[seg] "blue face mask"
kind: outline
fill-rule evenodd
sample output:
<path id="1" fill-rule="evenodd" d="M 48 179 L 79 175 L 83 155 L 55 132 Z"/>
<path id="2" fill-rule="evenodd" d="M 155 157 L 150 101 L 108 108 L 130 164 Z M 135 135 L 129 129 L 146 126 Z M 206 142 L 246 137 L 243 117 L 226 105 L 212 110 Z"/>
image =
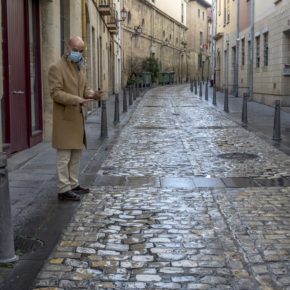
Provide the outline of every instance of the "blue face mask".
<path id="1" fill-rule="evenodd" d="M 78 51 L 71 51 L 69 55 L 70 60 L 73 62 L 77 63 L 81 61 L 83 57 L 82 53 Z"/>

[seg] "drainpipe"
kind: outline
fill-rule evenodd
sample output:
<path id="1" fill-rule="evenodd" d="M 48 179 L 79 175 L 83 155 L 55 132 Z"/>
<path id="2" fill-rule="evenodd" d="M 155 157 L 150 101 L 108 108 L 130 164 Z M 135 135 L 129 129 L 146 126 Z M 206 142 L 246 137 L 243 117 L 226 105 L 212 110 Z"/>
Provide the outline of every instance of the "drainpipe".
<path id="1" fill-rule="evenodd" d="M 82 9 L 82 38 L 85 44 L 85 48 L 87 44 L 87 30 L 86 23 L 87 25 L 86 20 L 86 0 L 82 0 L 81 7 L 82 7 L 81 11 Z"/>
<path id="2" fill-rule="evenodd" d="M 214 5 L 215 9 L 214 13 L 213 14 L 214 19 L 213 24 L 214 22 L 213 29 L 213 34 L 214 38 L 213 45 L 213 56 L 214 54 L 213 61 L 213 87 L 214 93 L 215 95 L 216 85 L 216 67 L 217 59 L 216 61 L 217 55 L 217 42 L 216 38 L 217 32 L 217 0 L 216 0 Z"/>
<path id="3" fill-rule="evenodd" d="M 234 96 L 237 97 L 238 97 L 239 83 L 239 46 L 240 39 L 239 38 L 240 26 L 239 28 L 240 14 L 240 2 L 241 1 L 237 0 L 237 28 L 236 34 L 237 32 L 236 39 L 236 48 L 235 63 L 234 80 Z"/>
<path id="4" fill-rule="evenodd" d="M 249 72 L 249 77 L 248 81 L 249 91 L 248 89 L 249 96 L 249 100 L 253 100 L 253 77 L 254 59 L 254 30 L 255 12 L 255 0 L 251 0 L 251 25 L 250 30 L 251 46 L 250 53 Z"/>

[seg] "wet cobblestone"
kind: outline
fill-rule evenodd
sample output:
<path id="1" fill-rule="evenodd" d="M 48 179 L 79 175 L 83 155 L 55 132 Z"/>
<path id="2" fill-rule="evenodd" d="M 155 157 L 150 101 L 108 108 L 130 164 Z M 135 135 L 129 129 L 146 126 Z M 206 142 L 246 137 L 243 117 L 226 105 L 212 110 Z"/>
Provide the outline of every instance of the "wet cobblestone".
<path id="1" fill-rule="evenodd" d="M 285 155 L 266 143 L 254 134 L 240 127 L 214 108 L 192 96 L 184 90 L 175 95 L 171 92 L 160 96 L 153 92 L 148 94 L 140 103 L 138 113 L 134 114 L 130 123 L 123 131 L 114 150 L 104 164 L 100 173 L 105 175 L 124 176 L 155 176 L 196 176 L 229 177 L 233 176 L 270 178 L 290 175 L 290 158 L 285 159 Z M 219 154 L 237 152 L 258 155 L 257 159 L 243 161 L 222 159 L 218 157 Z"/>
<path id="2" fill-rule="evenodd" d="M 35 281 L 34 289 L 56 290 L 77 289 L 182 289 L 254 290 L 290 289 L 290 193 L 290 187 L 262 187 L 228 188 L 215 181 L 207 188 L 197 188 L 189 182 L 188 177 L 257 177 L 267 179 L 290 175 L 289 158 L 251 133 L 238 126 L 206 103 L 188 93 L 189 88 L 181 86 L 159 88 L 151 91 L 141 101 L 135 113 L 98 173 L 98 177 L 158 177 L 162 183 L 149 182 L 145 187 L 143 181 L 127 184 L 91 187 L 91 193 L 85 196 L 73 219 L 64 232 L 57 246 Z M 235 160 L 221 159 L 217 154 L 243 152 L 258 155 L 256 159 Z M 174 186 L 182 177 L 185 187 Z M 167 177 L 172 186 L 161 186 Z"/>

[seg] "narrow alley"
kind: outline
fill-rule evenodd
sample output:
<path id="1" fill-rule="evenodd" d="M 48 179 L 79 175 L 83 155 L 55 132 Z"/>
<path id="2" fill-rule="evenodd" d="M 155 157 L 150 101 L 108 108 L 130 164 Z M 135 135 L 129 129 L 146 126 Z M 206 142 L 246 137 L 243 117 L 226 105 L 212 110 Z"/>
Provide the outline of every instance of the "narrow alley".
<path id="1" fill-rule="evenodd" d="M 190 92 L 188 85 L 174 86 L 158 87 L 147 92 L 141 101 L 98 171 L 90 194 L 84 196 L 72 220 L 63 232 L 62 236 L 34 283 L 34 289 L 50 290 L 83 289 L 241 289 L 253 290 L 290 289 L 290 243 L 289 214 L 290 157 L 233 121 L 223 112 Z"/>

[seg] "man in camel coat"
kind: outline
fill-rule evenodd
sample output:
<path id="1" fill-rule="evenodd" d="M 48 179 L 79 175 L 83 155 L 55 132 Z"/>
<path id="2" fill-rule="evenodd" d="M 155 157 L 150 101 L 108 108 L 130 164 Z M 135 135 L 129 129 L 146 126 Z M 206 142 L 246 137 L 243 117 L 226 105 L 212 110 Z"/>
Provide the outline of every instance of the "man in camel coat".
<path id="1" fill-rule="evenodd" d="M 83 53 L 85 47 L 83 40 L 79 37 L 74 37 L 69 40 L 66 52 L 59 61 L 50 67 L 48 75 L 48 79 L 50 94 L 53 100 L 53 122 L 52 145 L 57 151 L 57 159 L 56 163 L 57 171 L 57 176 L 58 198 L 61 200 L 66 200 L 79 201 L 81 194 L 89 193 L 89 189 L 81 187 L 78 180 L 79 176 L 80 161 L 82 150 L 86 145 L 85 122 L 85 107 L 88 102 L 94 100 L 100 100 L 103 95 L 102 91 L 93 91 L 88 88 Z"/>

